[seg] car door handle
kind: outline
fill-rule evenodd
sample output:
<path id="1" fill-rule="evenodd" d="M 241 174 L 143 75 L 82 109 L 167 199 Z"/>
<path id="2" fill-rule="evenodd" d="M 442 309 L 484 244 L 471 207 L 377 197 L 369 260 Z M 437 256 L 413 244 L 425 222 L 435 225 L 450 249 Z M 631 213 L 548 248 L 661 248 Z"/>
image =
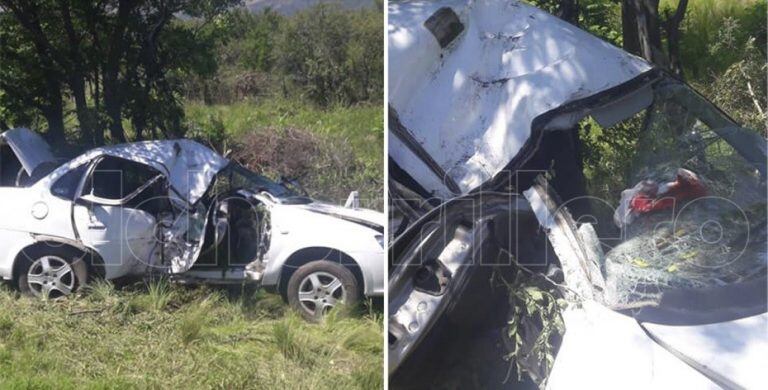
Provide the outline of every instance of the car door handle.
<path id="1" fill-rule="evenodd" d="M 106 228 L 107 227 L 103 224 L 97 223 L 92 223 L 87 225 L 88 229 L 93 230 L 105 230 Z"/>

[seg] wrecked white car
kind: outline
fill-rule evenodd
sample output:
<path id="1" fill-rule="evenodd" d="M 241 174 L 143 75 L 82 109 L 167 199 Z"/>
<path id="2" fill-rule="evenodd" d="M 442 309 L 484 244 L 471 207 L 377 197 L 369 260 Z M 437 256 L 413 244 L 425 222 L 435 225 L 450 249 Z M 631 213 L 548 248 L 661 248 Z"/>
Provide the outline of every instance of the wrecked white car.
<path id="1" fill-rule="evenodd" d="M 57 159 L 42 137 L 27 129 L 19 128 L 0 134 L 0 277 L 15 284 L 22 292 L 54 298 L 72 293 L 96 275 L 111 280 L 150 273 L 165 274 L 175 279 L 213 283 L 236 283 L 255 281 L 268 288 L 275 288 L 307 318 L 316 318 L 338 303 L 354 304 L 362 295 L 381 296 L 383 292 L 383 213 L 352 207 L 339 207 L 314 201 L 222 157 L 211 150 L 191 140 L 152 141 L 97 148 L 68 161 Z"/>
<path id="2" fill-rule="evenodd" d="M 759 388 L 768 354 L 766 284 L 766 139 L 755 131 L 743 128 L 696 92 L 666 72 L 534 7 L 514 1 L 389 2 L 389 114 L 390 216 L 389 355 L 390 383 L 393 388 L 443 387 L 576 388 Z M 512 282 L 522 276 L 548 288 L 527 287 L 528 306 L 515 307 L 519 294 Z M 507 282 L 506 288 L 498 288 L 499 277 Z M 549 319 L 539 315 L 554 310 Z"/>

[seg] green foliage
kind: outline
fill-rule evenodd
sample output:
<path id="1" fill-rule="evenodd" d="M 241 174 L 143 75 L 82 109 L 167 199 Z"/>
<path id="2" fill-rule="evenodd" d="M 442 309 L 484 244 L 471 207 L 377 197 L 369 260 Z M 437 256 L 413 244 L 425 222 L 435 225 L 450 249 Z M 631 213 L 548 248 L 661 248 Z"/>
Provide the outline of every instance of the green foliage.
<path id="1" fill-rule="evenodd" d="M 322 107 L 331 107 L 339 104 L 350 105 L 366 102 L 380 102 L 383 96 L 383 18 L 382 7 L 346 10 L 333 3 L 321 4 L 290 16 L 283 16 L 269 10 L 256 14 L 243 10 L 233 10 L 211 28 L 219 39 L 215 51 L 220 68 L 213 74 L 185 78 L 183 93 L 187 99 L 212 104 L 230 104 L 244 100 L 260 100 L 280 97 L 295 100 L 305 100 Z"/>
<path id="2" fill-rule="evenodd" d="M 215 41 L 208 29 L 200 28 L 238 1 L 234 0 L 151 2 L 146 3 L 125 1 L 81 2 L 40 0 L 21 2 L 10 0 L 0 0 L 4 12 L 0 15 L 0 104 L 0 119 L 7 126 L 30 126 L 34 116 L 43 116 L 48 124 L 48 137 L 60 144 L 65 141 L 65 126 L 77 129 L 76 141 L 87 145 L 126 141 L 125 120 L 131 124 L 131 136 L 136 139 L 180 136 L 185 131 L 181 125 L 183 112 L 178 97 L 182 79 L 190 75 L 210 76 L 216 71 L 217 63 L 212 53 Z M 192 23 L 175 23 L 177 13 L 196 17 Z"/>
<path id="3" fill-rule="evenodd" d="M 382 13 L 378 10 L 342 11 L 329 5 L 322 4 L 298 13 L 286 21 L 277 42 L 277 65 L 289 82 L 300 87 L 309 99 L 323 106 L 339 103 L 346 104 L 378 98 L 383 95 L 383 44 Z"/>
<path id="4" fill-rule="evenodd" d="M 682 26 L 681 53 L 684 69 L 688 78 L 702 81 L 723 72 L 733 64 L 743 59 L 741 48 L 750 38 L 756 39 L 754 47 L 761 51 L 765 63 L 766 33 L 766 0 L 731 0 L 727 1 L 707 0 L 690 1 Z M 676 6 L 677 1 L 667 0 L 661 2 L 660 9 L 670 9 Z"/>
<path id="5" fill-rule="evenodd" d="M 632 161 L 636 153 L 636 144 L 642 122 L 643 114 L 641 113 L 626 121 L 607 128 L 602 127 L 591 117 L 584 118 L 579 124 L 579 138 L 581 142 L 583 163 L 584 167 L 583 171 L 588 186 L 587 191 L 590 195 L 597 197 L 613 205 L 618 205 L 620 194 L 626 184 L 623 180 L 629 176 Z"/>
<path id="6" fill-rule="evenodd" d="M 620 2 L 616 0 L 582 0 L 578 2 L 579 12 L 577 23 L 579 27 L 599 37 L 620 47 L 622 46 L 621 9 Z M 528 0 L 527 2 L 552 14 L 556 14 L 561 4 L 561 0 Z"/>
<path id="7" fill-rule="evenodd" d="M 509 283 L 498 273 L 494 273 L 494 279 L 499 281 L 508 290 L 510 310 L 508 317 L 506 332 L 506 344 L 508 351 L 507 360 L 511 361 L 521 381 L 523 374 L 527 375 L 543 389 L 555 359 L 556 353 L 565 330 L 563 319 L 560 312 L 566 308 L 566 302 L 554 286 L 548 281 L 539 276 L 532 276 L 519 270 L 513 282 Z"/>
<path id="8" fill-rule="evenodd" d="M 618 1 L 592 0 L 580 1 L 583 10 L 579 16 L 579 25 L 591 33 L 621 48 L 623 42 L 621 23 L 621 8 Z"/>
<path id="9" fill-rule="evenodd" d="M 256 16 L 253 26 L 246 34 L 244 38 L 244 52 L 242 58 L 242 66 L 267 72 L 272 70 L 275 58 L 274 50 L 276 37 L 275 31 L 280 31 L 280 25 L 283 19 L 281 16 L 271 11 L 267 10 L 263 14 Z"/>
<path id="10" fill-rule="evenodd" d="M 332 324 L 310 324 L 301 320 L 280 301 L 279 297 L 261 292 L 230 295 L 224 291 L 167 284 L 167 292 L 172 298 L 161 310 L 142 306 L 127 316 L 122 310 L 129 302 L 151 294 L 143 283 L 117 290 L 105 283 L 98 283 L 87 294 L 67 299 L 46 302 L 21 296 L 4 287 L 0 291 L 0 362 L 0 388 L 78 389 L 83 388 L 165 388 L 270 389 L 274 388 L 369 389 L 382 388 L 382 345 L 383 322 L 380 315 L 336 318 Z M 351 337 L 370 341 L 342 342 Z"/>
<path id="11" fill-rule="evenodd" d="M 765 0 L 710 4 L 710 8 L 698 3 L 691 10 L 684 39 L 686 69 L 694 77 L 691 81 L 694 86 L 737 121 L 745 126 L 768 134 L 768 92 L 765 87 L 768 83 L 768 68 L 766 68 L 766 29 L 765 16 L 767 12 Z"/>
<path id="12" fill-rule="evenodd" d="M 188 104 L 186 115 L 190 130 L 188 134 L 215 147 L 221 152 L 246 150 L 249 157 L 241 162 L 275 179 L 282 175 L 306 175 L 298 178 L 311 195 L 333 202 L 343 202 L 352 190 L 359 191 L 364 207 L 382 208 L 383 168 L 383 120 L 382 107 L 378 105 L 368 105 L 347 107 L 341 106 L 323 109 L 291 100 L 276 99 L 266 101 L 210 106 L 199 104 Z M 292 150 L 295 145 L 312 149 L 314 153 L 280 153 L 269 148 L 274 147 L 278 150 Z M 241 145 L 251 145 L 247 149 Z"/>

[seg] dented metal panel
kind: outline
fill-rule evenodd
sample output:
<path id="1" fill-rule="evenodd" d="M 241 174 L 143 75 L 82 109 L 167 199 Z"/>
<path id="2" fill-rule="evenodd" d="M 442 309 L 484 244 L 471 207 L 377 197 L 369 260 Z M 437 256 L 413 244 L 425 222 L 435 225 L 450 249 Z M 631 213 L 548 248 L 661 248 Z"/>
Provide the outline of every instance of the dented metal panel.
<path id="1" fill-rule="evenodd" d="M 177 196 L 191 203 L 196 203 L 204 194 L 216 174 L 230 162 L 202 144 L 187 139 L 164 141 L 149 141 L 118 145 L 94 149 L 88 153 L 96 155 L 103 154 L 128 159 L 146 164 L 166 173 L 170 184 L 176 192 L 170 195 Z"/>
<path id="2" fill-rule="evenodd" d="M 651 69 L 649 64 L 545 12 L 520 2 L 478 1 L 418 2 L 390 2 L 389 7 L 389 102 L 403 126 L 446 173 L 447 179 L 435 177 L 434 170 L 425 170 L 423 161 L 409 148 L 390 148 L 390 156 L 419 182 L 434 184 L 429 189 L 446 198 L 457 193 L 445 183 L 456 182 L 459 193 L 467 193 L 495 176 L 514 158 L 530 138 L 533 119 L 563 104 L 590 96 L 621 84 Z M 445 49 L 424 23 L 440 9 L 447 6 L 452 9 L 463 26 L 463 30 Z"/>

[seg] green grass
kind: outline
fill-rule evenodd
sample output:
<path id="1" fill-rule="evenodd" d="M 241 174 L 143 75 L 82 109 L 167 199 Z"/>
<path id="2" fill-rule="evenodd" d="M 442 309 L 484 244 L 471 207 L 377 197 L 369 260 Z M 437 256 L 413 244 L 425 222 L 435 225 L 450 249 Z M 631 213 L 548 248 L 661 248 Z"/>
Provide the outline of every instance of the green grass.
<path id="1" fill-rule="evenodd" d="M 733 45 L 742 45 L 748 37 L 762 36 L 756 45 L 764 47 L 765 43 L 765 0 L 696 0 L 689 2 L 682 25 L 682 37 L 680 45 L 683 65 L 689 79 L 705 79 L 715 74 L 720 74 L 732 64 L 739 60 L 740 51 Z M 739 25 L 739 29 L 733 32 L 733 43 L 726 43 L 726 48 L 712 53 L 713 45 L 724 39 L 726 19 L 730 19 Z M 659 8 L 662 13 L 666 10 L 675 10 L 679 0 L 661 0 Z"/>
<path id="2" fill-rule="evenodd" d="M 228 135 L 236 137 L 241 134 L 266 128 L 276 128 L 293 127 L 309 130 L 318 135 L 334 139 L 343 139 L 348 141 L 357 157 L 371 165 L 382 165 L 384 132 L 383 131 L 383 109 L 381 104 L 346 107 L 336 107 L 325 110 L 303 103 L 280 99 L 269 99 L 256 102 L 247 101 L 230 105 L 216 105 L 206 106 L 199 103 L 190 102 L 185 105 L 187 122 L 193 124 L 204 124 L 210 121 L 211 116 L 220 118 Z"/>
<path id="3" fill-rule="evenodd" d="M 260 292 L 238 296 L 204 287 L 186 287 L 159 281 L 147 286 L 142 284 L 117 290 L 104 281 L 90 287 L 88 292 L 71 298 L 48 302 L 20 296 L 3 285 L 0 293 L 0 389 L 110 389 L 159 388 L 230 389 L 258 388 L 332 389 L 381 388 L 383 381 L 383 327 L 381 314 L 373 311 L 361 316 L 332 315 L 319 325 L 306 323 L 284 305 L 279 297 Z"/>
<path id="4" fill-rule="evenodd" d="M 377 104 L 321 109 L 310 104 L 280 99 L 264 99 L 257 102 L 246 101 L 230 105 L 214 105 L 208 106 L 198 103 L 188 102 L 185 107 L 189 136 L 205 139 L 222 153 L 249 133 L 262 134 L 269 132 L 280 134 L 284 129 L 293 128 L 308 132 L 317 138 L 317 151 L 311 156 L 278 156 L 277 159 L 294 159 L 311 160 L 312 168 L 306 177 L 298 177 L 313 197 L 335 203 L 344 202 L 351 190 L 359 191 L 363 206 L 378 209 L 383 208 L 383 177 L 384 170 L 383 155 L 383 106 Z M 267 172 L 261 173 L 276 179 L 287 172 Z"/>

